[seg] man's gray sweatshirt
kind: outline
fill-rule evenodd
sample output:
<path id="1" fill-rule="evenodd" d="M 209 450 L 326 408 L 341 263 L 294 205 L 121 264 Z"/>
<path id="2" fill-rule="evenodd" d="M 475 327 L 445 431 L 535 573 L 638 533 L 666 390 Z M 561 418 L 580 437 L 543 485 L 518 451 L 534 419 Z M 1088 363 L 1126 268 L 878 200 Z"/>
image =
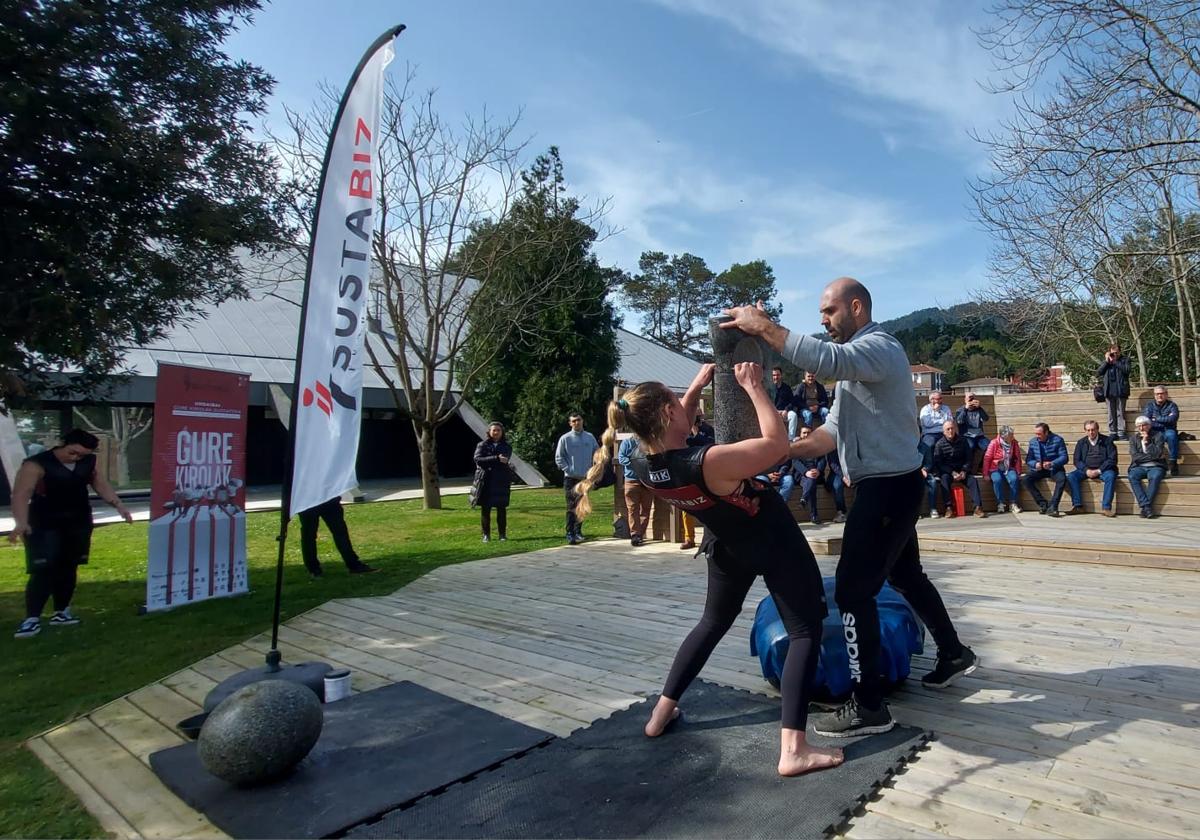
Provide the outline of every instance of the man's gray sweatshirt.
<path id="1" fill-rule="evenodd" d="M 585 431 L 578 432 L 570 431 L 561 436 L 557 443 L 555 455 L 555 462 L 559 469 L 568 477 L 578 479 L 585 477 L 592 464 L 594 452 L 600 447 L 592 433 Z"/>
<path id="2" fill-rule="evenodd" d="M 784 356 L 799 368 L 813 371 L 819 379 L 838 379 L 835 401 L 823 428 L 833 436 L 844 474 L 853 482 L 872 477 L 900 475 L 919 469 L 922 459 L 918 451 L 919 429 L 909 361 L 901 344 L 872 321 L 864 326 L 845 344 L 838 344 L 791 332 L 784 343 Z"/>

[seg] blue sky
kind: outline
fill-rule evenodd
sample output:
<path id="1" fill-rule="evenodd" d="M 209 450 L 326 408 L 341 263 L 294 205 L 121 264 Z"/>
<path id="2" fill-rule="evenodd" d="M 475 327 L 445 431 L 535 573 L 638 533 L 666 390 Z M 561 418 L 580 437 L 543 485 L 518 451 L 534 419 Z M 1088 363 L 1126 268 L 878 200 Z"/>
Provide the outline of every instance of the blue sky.
<path id="1" fill-rule="evenodd" d="M 270 121 L 281 126 L 283 106 L 306 111 L 323 80 L 341 89 L 364 49 L 392 23 L 405 23 L 390 72 L 403 74 L 405 61 L 417 66 L 419 88 L 438 88 L 439 111 L 446 117 L 489 111 L 506 116 L 523 110 L 519 133 L 531 137 L 530 154 L 559 145 L 571 187 L 577 194 L 610 201 L 609 224 L 620 230 L 597 248 L 602 261 L 633 272 L 643 249 L 696 253 L 718 272 L 733 263 L 765 258 L 775 269 L 787 326 L 810 331 L 817 328 L 816 300 L 825 282 L 846 273 L 871 287 L 880 321 L 926 306 L 959 303 L 986 281 L 988 239 L 971 216 L 970 179 L 986 170 L 986 156 L 969 132 L 992 130 L 1009 110 L 1008 102 L 984 89 L 992 64 L 970 29 L 987 21 L 973 3 L 810 2 L 806 0 L 623 0 L 601 3 L 506 0 L 408 3 L 380 0 L 275 0 L 226 45 L 231 54 L 262 66 L 277 79 Z"/>

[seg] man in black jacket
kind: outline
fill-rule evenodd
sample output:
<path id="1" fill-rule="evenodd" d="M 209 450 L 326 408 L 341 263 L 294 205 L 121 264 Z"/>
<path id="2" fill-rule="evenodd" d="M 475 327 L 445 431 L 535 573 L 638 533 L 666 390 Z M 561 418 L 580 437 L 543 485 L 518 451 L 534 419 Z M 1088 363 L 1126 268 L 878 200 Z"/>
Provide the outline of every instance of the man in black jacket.
<path id="1" fill-rule="evenodd" d="M 958 431 L 958 426 L 955 420 L 947 420 L 943 425 L 943 437 L 935 443 L 933 453 L 933 471 L 939 475 L 943 492 L 943 497 L 947 503 L 946 514 L 947 518 L 955 516 L 951 490 L 952 482 L 964 483 L 971 496 L 974 507 L 974 516 L 981 518 L 987 517 L 982 508 L 980 490 L 976 478 L 970 471 L 974 455 L 974 449 Z"/>
<path id="2" fill-rule="evenodd" d="M 830 403 L 828 394 L 823 384 L 817 381 L 814 371 L 806 371 L 803 382 L 796 388 L 794 403 L 795 410 L 800 414 L 804 426 L 813 428 L 824 423 L 830 412 Z"/>
<path id="3" fill-rule="evenodd" d="M 779 411 L 780 415 L 785 421 L 787 428 L 789 441 L 796 437 L 798 429 L 798 414 L 793 409 L 794 395 L 791 387 L 784 382 L 781 367 L 776 366 L 772 370 L 772 382 L 775 388 L 774 401 L 775 408 Z"/>
<path id="4" fill-rule="evenodd" d="M 1067 475 L 1073 507 L 1068 514 L 1086 513 L 1083 507 L 1081 485 L 1085 479 L 1103 481 L 1102 514 L 1107 517 L 1116 516 L 1113 504 L 1117 474 L 1117 448 L 1110 438 L 1100 434 L 1098 423 L 1092 419 L 1084 424 L 1085 436 L 1076 443 L 1073 461 L 1075 469 Z"/>
<path id="5" fill-rule="evenodd" d="M 1108 429 L 1114 441 L 1127 440 L 1125 414 L 1126 401 L 1130 394 L 1129 378 L 1130 364 L 1128 357 L 1122 355 L 1119 345 L 1115 341 L 1109 348 L 1104 360 L 1098 368 L 1097 373 L 1108 410 Z"/>

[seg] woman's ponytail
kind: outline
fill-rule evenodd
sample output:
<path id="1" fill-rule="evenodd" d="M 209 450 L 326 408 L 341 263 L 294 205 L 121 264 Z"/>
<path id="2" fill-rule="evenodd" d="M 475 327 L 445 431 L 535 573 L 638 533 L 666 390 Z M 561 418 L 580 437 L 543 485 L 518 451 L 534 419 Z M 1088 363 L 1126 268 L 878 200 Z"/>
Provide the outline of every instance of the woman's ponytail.
<path id="1" fill-rule="evenodd" d="M 600 448 L 594 453 L 593 462 L 585 478 L 577 483 L 574 489 L 579 498 L 575 510 L 577 518 L 583 521 L 593 510 L 588 494 L 604 473 L 608 463 L 613 460 L 617 441 L 617 430 L 626 426 L 626 409 L 620 405 L 626 402 L 622 399 L 610 401 L 607 412 L 608 424 L 602 436 Z"/>

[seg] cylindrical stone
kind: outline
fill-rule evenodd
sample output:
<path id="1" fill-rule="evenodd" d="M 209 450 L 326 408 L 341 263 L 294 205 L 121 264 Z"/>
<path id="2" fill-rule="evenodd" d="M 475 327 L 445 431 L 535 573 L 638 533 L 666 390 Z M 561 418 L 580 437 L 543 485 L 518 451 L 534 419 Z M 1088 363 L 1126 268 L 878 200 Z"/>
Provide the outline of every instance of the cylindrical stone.
<path id="1" fill-rule="evenodd" d="M 713 421 L 717 443 L 729 443 L 762 436 L 753 404 L 734 376 L 734 365 L 739 362 L 755 362 L 763 368 L 764 386 L 770 391 L 767 378 L 767 370 L 771 357 L 769 346 L 761 338 L 749 336 L 738 329 L 721 329 L 719 325 L 732 319 L 728 316 L 717 316 L 709 320 L 710 337 L 715 367 L 713 385 Z"/>

